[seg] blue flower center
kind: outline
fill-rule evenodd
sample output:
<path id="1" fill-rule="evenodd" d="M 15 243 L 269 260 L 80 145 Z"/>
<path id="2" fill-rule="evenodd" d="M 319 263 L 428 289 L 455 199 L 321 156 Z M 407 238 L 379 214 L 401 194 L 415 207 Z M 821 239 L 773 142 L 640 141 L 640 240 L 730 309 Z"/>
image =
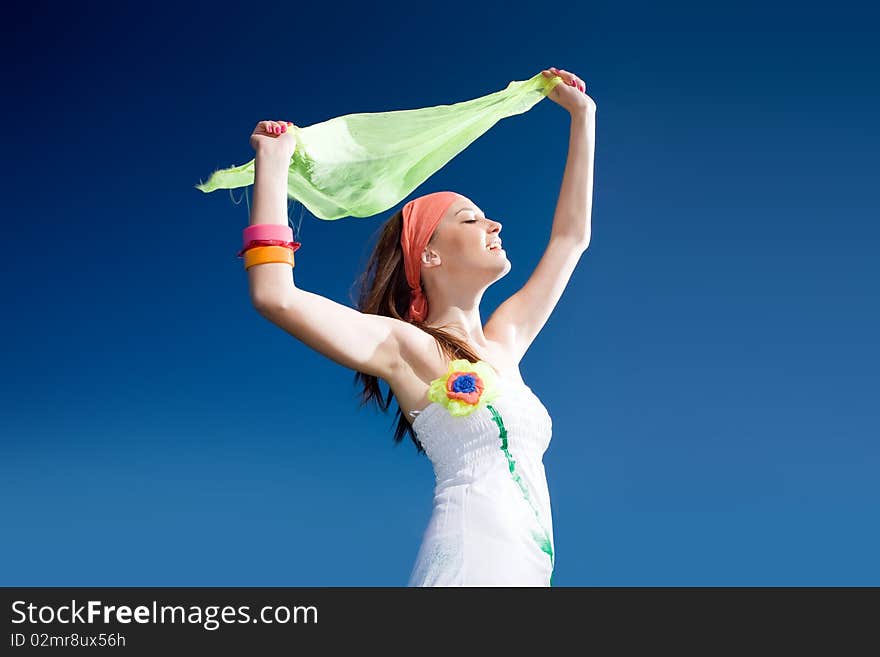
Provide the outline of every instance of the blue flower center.
<path id="1" fill-rule="evenodd" d="M 453 383 L 452 388 L 454 392 L 467 393 L 476 391 L 476 384 L 474 376 L 471 374 L 463 374 L 454 380 Z"/>

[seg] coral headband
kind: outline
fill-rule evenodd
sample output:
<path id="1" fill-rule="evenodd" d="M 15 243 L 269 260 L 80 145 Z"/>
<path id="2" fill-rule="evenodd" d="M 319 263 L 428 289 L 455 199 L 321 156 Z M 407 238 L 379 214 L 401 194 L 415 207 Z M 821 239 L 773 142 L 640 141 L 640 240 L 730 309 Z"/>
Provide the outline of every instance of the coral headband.
<path id="1" fill-rule="evenodd" d="M 428 312 L 427 300 L 423 292 L 420 281 L 421 263 L 421 255 L 434 231 L 452 202 L 463 197 L 455 192 L 443 191 L 422 196 L 407 203 L 403 208 L 403 223 L 401 239 L 406 277 L 411 290 L 410 303 L 406 316 L 406 320 L 424 321 Z"/>

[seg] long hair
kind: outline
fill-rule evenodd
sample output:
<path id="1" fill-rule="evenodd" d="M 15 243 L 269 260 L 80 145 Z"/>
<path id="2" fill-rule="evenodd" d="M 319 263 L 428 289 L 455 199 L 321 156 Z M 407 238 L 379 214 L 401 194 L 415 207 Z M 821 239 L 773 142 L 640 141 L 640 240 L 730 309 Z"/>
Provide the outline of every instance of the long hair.
<path id="1" fill-rule="evenodd" d="M 401 207 L 379 229 L 379 235 L 364 271 L 354 284 L 361 284 L 356 305 L 360 312 L 391 317 L 412 324 L 434 337 L 443 352 L 449 359 L 466 358 L 474 362 L 480 359 L 464 340 L 447 332 L 443 328 L 426 326 L 423 322 L 405 319 L 410 303 L 410 290 L 405 273 L 401 236 L 403 224 L 403 212 Z M 383 400 L 378 377 L 358 371 L 355 375 L 355 382 L 364 385 L 361 393 L 360 408 L 372 400 L 386 413 L 394 396 L 391 387 Z M 397 425 L 393 439 L 395 445 L 400 443 L 408 432 L 419 454 L 425 452 L 398 403 L 397 414 Z"/>

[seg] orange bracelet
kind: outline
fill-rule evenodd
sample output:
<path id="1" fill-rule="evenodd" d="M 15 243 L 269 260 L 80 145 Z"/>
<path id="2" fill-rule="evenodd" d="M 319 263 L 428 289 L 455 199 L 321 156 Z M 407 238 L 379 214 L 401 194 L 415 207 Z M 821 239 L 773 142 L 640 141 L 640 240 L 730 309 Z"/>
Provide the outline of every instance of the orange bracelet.
<path id="1" fill-rule="evenodd" d="M 245 270 L 252 266 L 259 264 L 271 263 L 275 262 L 288 264 L 292 267 L 295 267 L 294 252 L 291 248 L 283 246 L 260 246 L 251 248 L 244 252 L 244 266 Z"/>

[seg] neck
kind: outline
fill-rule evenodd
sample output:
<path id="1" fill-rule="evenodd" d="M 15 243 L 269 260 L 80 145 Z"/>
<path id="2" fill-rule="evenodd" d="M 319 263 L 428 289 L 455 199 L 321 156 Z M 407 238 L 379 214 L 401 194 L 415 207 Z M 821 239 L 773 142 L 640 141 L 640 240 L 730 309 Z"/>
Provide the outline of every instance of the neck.
<path id="1" fill-rule="evenodd" d="M 470 299 L 466 301 L 460 300 L 456 303 L 444 303 L 433 300 L 437 295 L 432 295 L 428 307 L 428 314 L 426 318 L 426 324 L 433 327 L 443 327 L 447 330 L 471 343 L 482 347 L 487 345 L 479 310 L 479 297 Z"/>

